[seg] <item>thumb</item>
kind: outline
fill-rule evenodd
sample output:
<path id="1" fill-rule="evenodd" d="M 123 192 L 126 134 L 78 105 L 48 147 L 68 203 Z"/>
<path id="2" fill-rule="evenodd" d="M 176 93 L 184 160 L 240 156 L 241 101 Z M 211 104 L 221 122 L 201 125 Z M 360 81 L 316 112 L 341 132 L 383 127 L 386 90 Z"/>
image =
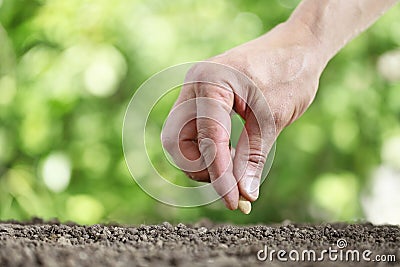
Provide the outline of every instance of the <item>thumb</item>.
<path id="1" fill-rule="evenodd" d="M 250 201 L 255 201 L 259 195 L 259 190 L 262 172 L 267 158 L 267 156 L 273 145 L 276 137 L 274 124 L 266 123 L 261 126 L 252 112 L 247 119 L 237 145 L 234 161 L 234 175 L 238 182 L 240 194 Z"/>

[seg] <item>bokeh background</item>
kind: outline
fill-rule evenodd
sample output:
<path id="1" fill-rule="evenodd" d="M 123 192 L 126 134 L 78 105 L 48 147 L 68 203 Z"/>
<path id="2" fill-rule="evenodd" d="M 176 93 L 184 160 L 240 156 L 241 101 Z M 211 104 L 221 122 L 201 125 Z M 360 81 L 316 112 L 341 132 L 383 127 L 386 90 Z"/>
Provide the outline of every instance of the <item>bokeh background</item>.
<path id="1" fill-rule="evenodd" d="M 175 208 L 159 203 L 140 190 L 131 177 L 124 161 L 121 136 L 124 113 L 130 99 L 139 85 L 153 74 L 174 64 L 205 59 L 258 36 L 287 19 L 298 2 L 294 0 L 251 1 L 239 0 L 177 0 L 173 1 L 153 0 L 0 0 L 0 220 L 15 219 L 24 220 L 36 216 L 48 219 L 56 217 L 63 221 L 71 220 L 80 223 L 114 222 L 136 224 L 166 221 L 179 222 L 192 222 L 204 218 L 220 222 L 243 223 L 267 223 L 288 220 L 304 222 L 310 221 L 367 220 L 377 223 L 400 223 L 400 6 L 395 7 L 365 33 L 356 39 L 331 61 L 321 80 L 319 92 L 313 105 L 301 119 L 286 129 L 278 139 L 275 160 L 267 180 L 262 186 L 260 199 L 255 203 L 253 212 L 248 216 L 226 210 L 221 203 L 195 208 Z M 163 122 L 173 101 L 171 97 L 156 110 L 158 120 Z M 163 157 L 155 150 L 148 153 L 155 159 Z M 174 171 L 173 175 L 183 177 L 180 173 Z M 152 138 L 158 139 L 156 130 Z"/>

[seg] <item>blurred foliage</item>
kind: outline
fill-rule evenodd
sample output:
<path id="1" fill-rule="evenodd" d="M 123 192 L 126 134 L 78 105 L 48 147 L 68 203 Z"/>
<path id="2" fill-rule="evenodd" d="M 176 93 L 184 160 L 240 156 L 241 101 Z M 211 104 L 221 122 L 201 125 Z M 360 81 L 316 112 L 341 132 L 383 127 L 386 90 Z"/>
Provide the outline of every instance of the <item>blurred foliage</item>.
<path id="1" fill-rule="evenodd" d="M 258 36 L 286 19 L 299 1 L 294 0 L 254 1 L 236 0 L 204 1 L 120 0 L 0 0 L 0 219 L 25 219 L 35 216 L 88 223 L 115 221 L 123 223 L 153 223 L 166 220 L 190 222 L 206 217 L 216 221 L 226 221 L 238 223 L 276 222 L 286 219 L 297 221 L 363 219 L 360 197 L 365 190 L 370 173 L 382 163 L 381 149 L 385 141 L 400 135 L 400 60 L 397 51 L 400 44 L 400 6 L 396 7 L 365 33 L 356 39 L 331 61 L 321 80 L 319 93 L 314 104 L 302 118 L 283 132 L 278 141 L 275 161 L 267 181 L 262 187 L 260 199 L 255 203 L 253 213 L 248 216 L 226 210 L 218 203 L 203 207 L 182 209 L 167 206 L 146 195 L 132 180 L 125 164 L 121 141 L 121 133 L 123 116 L 128 103 L 136 88 L 151 75 L 173 64 L 205 59 Z M 170 96 L 166 104 L 153 110 L 155 118 L 164 119 L 173 100 Z M 159 132 L 150 130 L 151 144 L 158 144 Z M 159 147 L 149 151 L 151 157 L 161 157 Z M 170 176 L 179 180 L 184 176 L 177 172 Z M 390 161 L 399 154 L 388 151 Z M 400 168 L 398 160 L 394 168 Z"/>

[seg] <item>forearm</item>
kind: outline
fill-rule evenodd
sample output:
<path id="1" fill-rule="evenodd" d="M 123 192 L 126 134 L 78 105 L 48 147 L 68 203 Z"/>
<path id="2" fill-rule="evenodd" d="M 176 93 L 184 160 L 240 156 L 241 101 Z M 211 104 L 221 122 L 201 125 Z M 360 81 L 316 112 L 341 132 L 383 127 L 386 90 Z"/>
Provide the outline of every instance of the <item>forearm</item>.
<path id="1" fill-rule="evenodd" d="M 322 58 L 327 62 L 344 46 L 353 38 L 369 27 L 372 24 L 389 9 L 399 1 L 397 0 L 303 0 L 286 23 L 304 26 L 317 40 L 317 51 Z"/>

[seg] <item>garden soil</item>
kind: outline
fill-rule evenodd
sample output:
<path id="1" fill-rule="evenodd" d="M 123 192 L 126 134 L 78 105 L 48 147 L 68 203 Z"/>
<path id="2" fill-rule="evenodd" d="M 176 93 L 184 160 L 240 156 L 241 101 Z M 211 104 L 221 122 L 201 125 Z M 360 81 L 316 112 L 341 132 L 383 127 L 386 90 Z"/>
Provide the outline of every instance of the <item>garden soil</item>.
<path id="1" fill-rule="evenodd" d="M 125 226 L 117 225 L 100 225 L 82 226 L 72 223 L 61 224 L 57 221 L 46 222 L 37 219 L 24 223 L 12 221 L 0 223 L 0 266 L 151 266 L 217 266 L 222 267 L 249 266 L 400 266 L 400 226 L 387 225 L 375 226 L 369 223 L 353 224 L 341 223 L 325 224 L 296 224 L 288 222 L 275 225 L 242 226 L 214 224 L 206 220 L 192 225 L 163 223 L 158 225 Z M 272 262 L 269 256 L 273 250 L 282 250 L 279 260 L 277 251 L 272 253 Z M 357 262 L 357 252 L 360 258 Z"/>

